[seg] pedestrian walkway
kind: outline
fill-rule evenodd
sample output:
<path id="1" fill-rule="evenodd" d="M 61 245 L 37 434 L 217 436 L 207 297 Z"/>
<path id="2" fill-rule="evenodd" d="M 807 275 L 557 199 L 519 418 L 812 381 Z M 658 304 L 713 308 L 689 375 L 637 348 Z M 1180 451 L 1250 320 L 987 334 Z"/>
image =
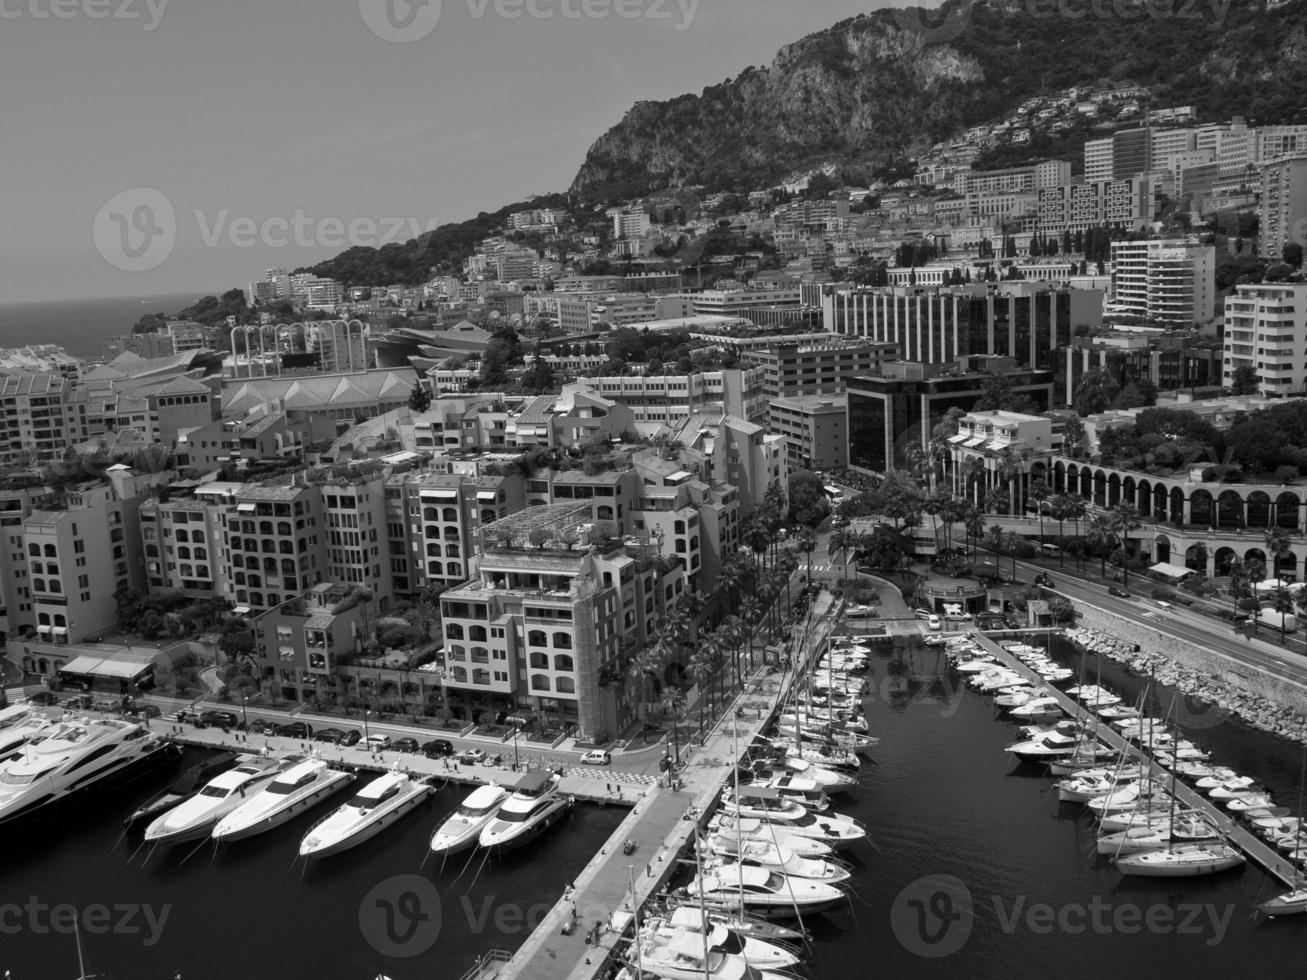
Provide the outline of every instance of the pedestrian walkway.
<path id="1" fill-rule="evenodd" d="M 572 885 L 571 895 L 564 895 L 498 975 L 499 980 L 592 980 L 611 960 L 621 935 L 608 926 L 615 913 L 632 910 L 632 899 L 641 906 L 656 892 L 663 888 L 677 866 L 677 858 L 700 823 L 697 818 L 712 807 L 744 750 L 768 723 L 799 671 L 786 671 L 780 674 L 758 673 L 737 701 L 738 712 L 730 713 L 709 732 L 705 744 L 690 751 L 676 790 L 660 784 L 645 796 Z M 805 631 L 794 656 L 800 667 L 824 648 L 833 627 L 830 595 L 824 592 L 817 600 L 810 629 Z M 598 922 L 602 926 L 597 944 L 588 944 L 586 935 Z M 571 935 L 563 935 L 563 928 L 574 916 L 578 925 Z M 631 854 L 624 853 L 623 843 L 635 845 Z"/>

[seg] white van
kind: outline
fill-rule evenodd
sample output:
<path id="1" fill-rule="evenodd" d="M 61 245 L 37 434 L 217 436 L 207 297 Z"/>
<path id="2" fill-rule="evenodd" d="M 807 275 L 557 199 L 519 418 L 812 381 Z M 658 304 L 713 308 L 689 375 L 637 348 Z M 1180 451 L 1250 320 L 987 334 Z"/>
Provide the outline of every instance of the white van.
<path id="1" fill-rule="evenodd" d="M 1041 551 L 1043 555 L 1051 557 L 1057 557 L 1061 555 L 1061 547 L 1055 544 L 1047 543 L 1041 545 Z"/>

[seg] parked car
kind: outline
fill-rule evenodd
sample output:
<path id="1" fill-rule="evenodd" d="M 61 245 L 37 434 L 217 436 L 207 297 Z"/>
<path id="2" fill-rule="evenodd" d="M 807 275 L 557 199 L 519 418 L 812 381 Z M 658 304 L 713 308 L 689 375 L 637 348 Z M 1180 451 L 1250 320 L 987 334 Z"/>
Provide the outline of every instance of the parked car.
<path id="1" fill-rule="evenodd" d="M 416 753 L 420 750 L 420 746 L 417 740 L 411 737 L 403 737 L 393 742 L 390 748 L 407 753 Z"/>
<path id="2" fill-rule="evenodd" d="M 349 747 L 355 746 L 361 741 L 362 737 L 361 733 L 356 730 L 345 730 L 344 734 L 339 743 L 344 746 Z"/>
<path id="3" fill-rule="evenodd" d="M 914 610 L 914 614 L 917 619 L 928 620 L 935 615 L 933 611 L 924 607 L 919 607 Z"/>
<path id="4" fill-rule="evenodd" d="M 333 728 L 325 728 L 317 731 L 314 736 L 314 740 L 327 743 L 335 744 L 339 744 L 345 733 L 339 729 Z"/>
<path id="5" fill-rule="evenodd" d="M 382 734 L 371 734 L 366 739 L 366 747 L 374 751 L 378 750 L 389 749 L 391 746 L 391 740 L 389 736 Z"/>
<path id="6" fill-rule="evenodd" d="M 313 734 L 313 730 L 312 726 L 304 722 L 294 722 L 280 725 L 274 730 L 274 734 L 281 737 L 305 739 L 311 738 Z"/>
<path id="7" fill-rule="evenodd" d="M 484 764 L 487 759 L 487 753 L 479 749 L 468 749 L 459 756 L 459 762 L 466 765 Z"/>
<path id="8" fill-rule="evenodd" d="M 927 626 L 930 631 L 934 632 L 938 632 L 942 630 L 942 623 L 940 619 L 937 615 L 931 614 L 927 620 Z"/>
<path id="9" fill-rule="evenodd" d="M 161 717 L 162 713 L 160 708 L 152 704 L 138 706 L 127 713 L 129 717 L 138 718 L 148 718 L 153 719 Z"/>
<path id="10" fill-rule="evenodd" d="M 430 758 L 447 757 L 454 754 L 452 743 L 444 739 L 434 739 L 422 744 L 421 749 L 422 753 Z"/>
<path id="11" fill-rule="evenodd" d="M 26 698 L 27 702 L 40 706 L 50 706 L 54 704 L 58 701 L 57 695 L 49 691 L 38 691 Z"/>
<path id="12" fill-rule="evenodd" d="M 589 765 L 597 765 L 606 766 L 611 764 L 611 754 L 605 750 L 595 749 L 587 752 L 581 757 L 582 764 Z"/>
<path id="13" fill-rule="evenodd" d="M 197 727 L 210 727 L 235 728 L 239 723 L 239 719 L 233 712 L 217 710 L 208 710 L 201 713 L 196 720 Z"/>
<path id="14" fill-rule="evenodd" d="M 248 727 L 249 733 L 256 734 L 273 734 L 278 726 L 273 722 L 266 719 L 257 718 L 249 722 Z"/>

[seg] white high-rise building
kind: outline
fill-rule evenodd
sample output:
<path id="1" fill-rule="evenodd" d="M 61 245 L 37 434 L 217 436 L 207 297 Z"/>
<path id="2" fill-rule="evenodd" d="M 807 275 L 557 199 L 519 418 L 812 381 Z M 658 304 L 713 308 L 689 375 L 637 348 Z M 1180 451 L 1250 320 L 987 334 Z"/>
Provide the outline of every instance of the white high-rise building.
<path id="1" fill-rule="evenodd" d="M 1215 247 L 1199 245 L 1192 240 L 1166 240 L 1117 241 L 1112 244 L 1114 298 L 1111 307 L 1112 312 L 1143 317 L 1158 323 L 1185 326 L 1208 323 L 1215 318 Z"/>
<path id="2" fill-rule="evenodd" d="M 1293 156 L 1286 156 L 1262 166 L 1262 192 L 1260 206 L 1260 248 L 1262 256 L 1275 260 L 1280 258 L 1286 245 L 1294 242 L 1307 246 L 1307 151 Z"/>
<path id="3" fill-rule="evenodd" d="M 1307 390 L 1307 283 L 1264 283 L 1238 286 L 1236 293 L 1226 299 L 1224 342 L 1224 379 L 1227 385 L 1231 383 L 1235 372 L 1241 367 L 1253 367 L 1261 380 L 1260 391 L 1268 395 L 1300 394 Z"/>
<path id="4" fill-rule="evenodd" d="M 1108 138 L 1086 142 L 1084 149 L 1084 182 L 1089 183 L 1111 180 L 1113 176 L 1113 137 Z"/>

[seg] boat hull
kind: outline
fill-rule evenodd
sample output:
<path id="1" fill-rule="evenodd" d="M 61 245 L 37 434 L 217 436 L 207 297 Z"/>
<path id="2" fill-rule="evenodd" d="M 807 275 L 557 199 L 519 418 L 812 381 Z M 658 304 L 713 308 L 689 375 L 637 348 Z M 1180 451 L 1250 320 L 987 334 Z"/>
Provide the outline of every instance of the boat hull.
<path id="1" fill-rule="evenodd" d="M 348 834 L 333 841 L 306 850 L 307 838 L 301 845 L 299 856 L 312 859 L 321 859 L 345 852 L 363 844 L 377 836 L 381 831 L 397 822 L 424 802 L 432 789 L 428 786 L 420 786 L 384 814 Z"/>

